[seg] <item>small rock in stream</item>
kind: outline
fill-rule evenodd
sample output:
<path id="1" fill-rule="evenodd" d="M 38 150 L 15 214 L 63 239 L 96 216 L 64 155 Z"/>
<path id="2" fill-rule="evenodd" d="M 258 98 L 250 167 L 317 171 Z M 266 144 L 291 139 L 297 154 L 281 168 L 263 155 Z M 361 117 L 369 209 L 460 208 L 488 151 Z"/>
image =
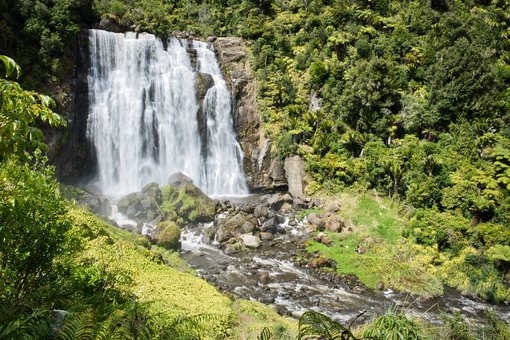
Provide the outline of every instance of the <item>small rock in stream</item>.
<path id="1" fill-rule="evenodd" d="M 269 281 L 270 277 L 269 278 L 269 273 L 267 272 L 262 272 L 259 277 L 259 283 L 264 284 L 262 285 L 266 285 Z"/>
<path id="2" fill-rule="evenodd" d="M 270 304 L 274 303 L 275 299 L 275 297 L 271 296 L 264 296 L 259 299 L 260 302 L 266 304 Z"/>
<path id="3" fill-rule="evenodd" d="M 256 248 L 260 247 L 260 239 L 257 237 L 253 235 L 249 234 L 244 234 L 240 236 L 240 238 L 244 245 L 245 246 L 248 248 Z"/>

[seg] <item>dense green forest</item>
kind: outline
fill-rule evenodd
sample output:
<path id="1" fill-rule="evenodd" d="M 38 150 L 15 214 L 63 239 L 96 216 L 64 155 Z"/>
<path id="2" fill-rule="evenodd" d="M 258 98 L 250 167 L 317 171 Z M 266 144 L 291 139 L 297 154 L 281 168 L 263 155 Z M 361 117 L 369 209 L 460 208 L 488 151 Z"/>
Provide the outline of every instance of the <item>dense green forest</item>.
<path id="1" fill-rule="evenodd" d="M 306 159 L 310 195 L 328 195 L 346 191 L 386 195 L 399 206 L 408 221 L 402 231 L 403 241 L 389 240 L 387 247 L 372 248 L 373 254 L 394 253 L 393 260 L 406 256 L 413 259 L 408 276 L 422 276 L 430 285 L 407 287 L 405 279 L 395 281 L 393 286 L 426 297 L 441 295 L 444 284 L 493 302 L 510 302 L 510 3 L 505 0 L 328 1 L 300 0 L 219 0 L 199 1 L 129 0 L 0 0 L 0 54 L 12 57 L 21 67 L 5 57 L 0 89 L 0 338 L 17 338 L 20 334 L 69 336 L 111 334 L 154 338 L 199 337 L 214 328 L 211 337 L 231 336 L 240 312 L 221 296 L 206 306 L 220 306 L 218 310 L 197 309 L 202 312 L 193 318 L 178 318 L 149 304 L 149 299 L 139 302 L 129 288 L 132 277 L 130 269 L 105 265 L 104 256 L 114 257 L 120 248 L 134 258 L 162 267 L 161 256 L 176 256 L 147 249 L 142 240 L 132 240 L 66 201 L 43 154 L 45 148 L 39 122 L 61 127 L 65 121 L 51 110 L 61 110 L 67 95 L 62 85 L 73 70 L 73 57 L 81 28 L 89 28 L 105 14 L 127 28 L 150 32 L 166 38 L 176 30 L 193 31 L 197 37 L 239 35 L 249 42 L 251 63 L 259 83 L 258 101 L 266 135 L 274 140 L 273 154 L 282 158 L 296 154 Z M 460 319 L 447 319 L 444 338 L 468 338 L 472 336 Z M 53 309 L 76 311 L 67 323 L 50 322 Z M 488 337 L 503 338 L 508 329 L 493 317 Z M 339 254 L 313 243 L 310 247 L 334 258 Z M 51 93 L 57 105 L 50 98 L 22 88 Z M 337 247 L 353 240 L 333 239 Z"/>

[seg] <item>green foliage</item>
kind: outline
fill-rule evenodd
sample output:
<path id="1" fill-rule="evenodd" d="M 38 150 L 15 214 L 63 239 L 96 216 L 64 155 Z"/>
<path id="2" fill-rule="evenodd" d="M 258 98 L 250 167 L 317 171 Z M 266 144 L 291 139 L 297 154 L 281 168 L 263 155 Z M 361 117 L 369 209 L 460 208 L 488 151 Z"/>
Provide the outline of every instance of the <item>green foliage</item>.
<path id="1" fill-rule="evenodd" d="M 380 339 L 404 340 L 405 339 L 423 339 L 420 328 L 417 322 L 400 313 L 391 310 L 385 314 L 379 317 L 367 327 L 364 333 L 364 337 Z"/>
<path id="2" fill-rule="evenodd" d="M 40 121 L 47 123 L 53 126 L 64 126 L 66 122 L 58 115 L 50 109 L 54 105 L 54 101 L 50 97 L 31 91 L 23 90 L 19 84 L 15 82 L 0 78 L 0 160 L 5 159 L 8 155 L 14 154 L 19 157 L 23 156 L 25 151 L 29 151 L 46 148 L 41 130 L 34 125 Z M 13 60 L 5 56 L 0 56 L 6 71 L 6 77 L 11 76 L 15 70 L 18 77 L 21 73 L 20 68 Z"/>
<path id="3" fill-rule="evenodd" d="M 46 166 L 45 161 L 41 156 L 33 160 L 33 164 L 21 164 L 13 159 L 5 160 L 0 166 L 0 236 L 0 299 L 20 302 L 28 298 L 38 290 L 44 290 L 46 284 L 50 284 L 59 273 L 56 258 L 65 252 L 66 242 L 66 232 L 71 228 L 71 223 L 66 217 L 67 205 L 58 190 L 58 184 L 52 178 L 52 169 Z"/>
<path id="4" fill-rule="evenodd" d="M 492 339 L 510 339 L 510 326 L 503 320 L 497 316 L 494 312 L 490 310 L 486 310 L 485 315 L 487 320 L 487 324 L 480 328 L 478 333 L 481 338 Z"/>
<path id="5" fill-rule="evenodd" d="M 330 340 L 343 339 L 356 339 L 349 329 L 325 315 L 312 311 L 307 311 L 300 317 L 299 324 L 299 333 L 297 339 L 318 338 Z"/>
<path id="6" fill-rule="evenodd" d="M 442 318 L 444 325 L 441 329 L 441 333 L 440 335 L 441 339 L 456 340 L 471 340 L 475 338 L 471 334 L 469 325 L 460 313 L 456 312 L 452 316 L 444 314 Z"/>
<path id="7" fill-rule="evenodd" d="M 445 283 L 450 286 L 459 289 L 464 295 L 479 296 L 488 301 L 497 302 L 507 300 L 510 293 L 510 289 L 505 285 L 493 259 L 489 258 L 486 254 L 479 251 L 472 247 L 467 247 L 461 251 L 459 255 L 448 260 L 440 267 L 439 274 Z"/>
<path id="8" fill-rule="evenodd" d="M 409 237 L 413 237 L 418 244 L 435 247 L 440 251 L 450 250 L 456 252 L 463 248 L 465 240 L 464 236 L 469 226 L 469 222 L 460 216 L 456 216 L 446 212 L 439 212 L 435 210 L 418 210 L 406 228 L 404 236 Z"/>
<path id="9" fill-rule="evenodd" d="M 22 311 L 18 311 L 19 307 L 11 303 L 0 303 L 0 339 L 20 339 L 49 338 L 52 330 L 49 320 L 50 312 L 43 309 L 37 309 L 32 312 L 25 313 Z"/>

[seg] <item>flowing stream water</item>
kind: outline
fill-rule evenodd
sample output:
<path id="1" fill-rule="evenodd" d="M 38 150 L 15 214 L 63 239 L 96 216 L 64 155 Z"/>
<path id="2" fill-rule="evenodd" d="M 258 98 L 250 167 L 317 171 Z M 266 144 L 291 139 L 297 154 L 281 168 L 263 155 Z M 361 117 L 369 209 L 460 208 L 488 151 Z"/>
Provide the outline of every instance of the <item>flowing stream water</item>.
<path id="1" fill-rule="evenodd" d="M 295 220 L 293 216 L 285 216 L 279 226 L 279 236 L 272 241 L 264 243 L 260 249 L 243 251 L 232 255 L 226 255 L 214 241 L 210 244 L 204 241 L 204 233 L 210 226 L 191 227 L 183 231 L 181 237 L 183 258 L 198 270 L 199 275 L 221 289 L 241 297 L 273 305 L 279 313 L 298 317 L 307 310 L 313 310 L 325 314 L 346 325 L 355 320 L 358 315 L 365 312 L 358 322 L 362 322 L 383 314 L 391 308 L 398 308 L 415 317 L 433 323 L 442 323 L 442 313 L 451 314 L 456 311 L 472 324 L 484 321 L 484 312 L 488 309 L 493 310 L 501 317 L 510 323 L 509 307 L 505 305 L 491 305 L 479 300 L 465 297 L 453 289 L 445 289 L 445 296 L 424 301 L 387 289 L 381 291 L 367 289 L 357 290 L 356 283 L 350 284 L 322 272 L 298 265 L 295 260 L 297 251 L 309 235 L 301 221 Z"/>
<path id="2" fill-rule="evenodd" d="M 87 136 L 94 148 L 97 161 L 97 177 L 94 182 L 106 195 L 118 197 L 128 193 L 138 191 L 146 184 L 155 181 L 164 185 L 170 175 L 179 171 L 193 179 L 194 183 L 209 195 L 236 195 L 249 193 L 242 169 L 242 152 L 236 140 L 232 120 L 230 94 L 222 77 L 214 52 L 206 43 L 184 41 L 174 38 L 169 39 L 165 44 L 153 35 L 128 32 L 124 34 L 95 30 L 89 30 L 90 67 L 88 76 L 89 92 L 89 114 L 87 124 Z M 208 89 L 203 103 L 199 103 L 197 91 L 198 72 L 211 76 L 215 83 Z M 189 47 L 196 51 L 197 59 L 195 68 L 188 52 Z M 198 125 L 203 122 L 208 133 L 201 133 Z M 199 113 L 201 105 L 203 109 L 202 120 Z"/>

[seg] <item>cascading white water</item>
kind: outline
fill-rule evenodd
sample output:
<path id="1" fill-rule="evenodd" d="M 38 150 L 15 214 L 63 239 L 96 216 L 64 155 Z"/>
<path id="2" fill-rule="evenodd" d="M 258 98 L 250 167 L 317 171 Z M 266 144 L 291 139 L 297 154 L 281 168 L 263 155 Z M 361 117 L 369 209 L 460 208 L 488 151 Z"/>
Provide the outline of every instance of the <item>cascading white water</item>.
<path id="1" fill-rule="evenodd" d="M 169 39 L 166 50 L 161 41 L 152 35 L 131 33 L 121 34 L 97 30 L 89 30 L 90 66 L 88 78 L 89 88 L 89 114 L 87 124 L 87 135 L 95 150 L 98 171 L 95 183 L 106 195 L 117 196 L 140 190 L 145 184 L 154 181 L 164 185 L 171 174 L 180 171 L 192 178 L 195 184 L 210 195 L 240 195 L 248 193 L 241 165 L 242 153 L 236 140 L 232 124 L 230 96 L 213 53 L 205 43 L 193 42 L 197 51 L 199 72 L 211 74 L 215 84 L 208 92 L 203 104 L 206 119 L 207 134 L 201 134 L 197 120 L 199 105 L 195 88 L 196 75 L 183 42 L 175 38 Z M 207 137 L 207 141 L 201 141 L 201 135 Z"/>

